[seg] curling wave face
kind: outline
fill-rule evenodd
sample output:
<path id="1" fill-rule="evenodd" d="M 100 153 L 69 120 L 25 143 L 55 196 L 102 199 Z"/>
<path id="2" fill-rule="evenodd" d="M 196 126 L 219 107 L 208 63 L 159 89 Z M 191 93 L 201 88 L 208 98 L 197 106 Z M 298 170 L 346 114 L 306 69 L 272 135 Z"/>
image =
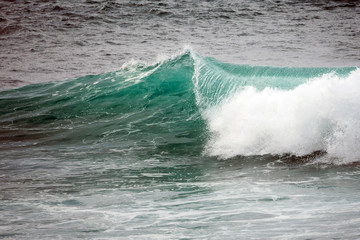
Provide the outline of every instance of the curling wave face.
<path id="1" fill-rule="evenodd" d="M 360 84 L 360 70 L 355 68 L 281 68 L 239 65 L 224 63 L 208 57 L 204 57 L 191 50 L 186 50 L 180 54 L 149 65 L 133 62 L 127 63 L 118 71 L 98 75 L 86 76 L 69 81 L 30 85 L 17 89 L 2 91 L 0 95 L 0 120 L 2 148 L 12 148 L 21 146 L 78 145 L 87 145 L 103 147 L 115 147 L 120 150 L 159 153 L 168 152 L 180 154 L 203 154 L 228 158 L 240 155 L 291 154 L 298 156 L 307 155 L 317 151 L 322 151 L 327 153 L 322 160 L 343 163 L 358 161 L 360 157 L 360 152 L 357 147 L 360 137 Z"/>

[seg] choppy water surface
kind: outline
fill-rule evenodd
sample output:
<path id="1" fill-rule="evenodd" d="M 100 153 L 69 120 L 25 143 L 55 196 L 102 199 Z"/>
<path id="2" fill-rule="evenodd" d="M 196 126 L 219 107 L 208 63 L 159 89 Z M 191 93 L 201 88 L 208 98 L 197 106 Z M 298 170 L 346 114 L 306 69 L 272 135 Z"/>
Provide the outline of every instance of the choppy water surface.
<path id="1" fill-rule="evenodd" d="M 360 239 L 359 159 L 360 120 L 359 19 L 360 5 L 354 1 L 42 1 L 0 1 L 1 90 L 0 95 L 0 238 L 9 239 Z"/>
<path id="2" fill-rule="evenodd" d="M 76 238 L 153 239 L 165 238 L 170 239 L 236 239 L 240 238 L 259 239 L 325 239 L 332 238 L 351 239 L 358 238 L 359 210 L 359 171 L 358 167 L 333 167 L 305 166 L 301 163 L 282 163 L 268 157 L 256 158 L 238 158 L 226 161 L 204 158 L 185 157 L 169 158 L 154 156 L 152 158 L 130 159 L 108 151 L 102 154 L 107 156 L 89 156 L 88 150 L 82 154 L 71 154 L 62 150 L 54 160 L 36 155 L 26 161 L 16 161 L 21 167 L 7 162 L 8 170 L 23 177 L 3 177 L 2 190 L 2 236 L 17 239 L 39 238 L 46 239 L 59 237 L 72 239 Z M 101 151 L 97 150 L 95 154 L 100 155 Z"/>
<path id="3" fill-rule="evenodd" d="M 0 7 L 1 81 L 3 86 L 16 86 L 34 82 L 40 82 L 78 77 L 89 74 L 96 74 L 119 69 L 121 65 L 131 59 L 150 61 L 163 54 L 172 54 L 188 44 L 204 55 L 215 57 L 221 61 L 244 64 L 279 66 L 320 66 L 324 67 L 337 66 L 359 66 L 359 34 L 360 8 L 358 2 L 349 0 L 335 1 L 328 0 L 316 1 L 297 1 L 293 0 L 275 1 L 185 1 L 173 1 L 169 0 L 159 1 L 80 0 L 72 1 L 35 1 L 22 0 L 18 1 L 0 1 Z"/>

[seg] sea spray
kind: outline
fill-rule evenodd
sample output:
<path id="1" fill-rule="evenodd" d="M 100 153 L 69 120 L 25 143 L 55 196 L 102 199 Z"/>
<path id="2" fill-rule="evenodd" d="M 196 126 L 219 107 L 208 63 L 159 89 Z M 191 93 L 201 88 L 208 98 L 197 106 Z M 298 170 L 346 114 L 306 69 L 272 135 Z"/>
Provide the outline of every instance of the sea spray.
<path id="1" fill-rule="evenodd" d="M 206 148 L 206 153 L 227 158 L 238 155 L 293 154 L 298 156 L 311 154 L 316 151 L 326 151 L 329 158 L 337 158 L 339 162 L 345 163 L 359 161 L 360 153 L 357 147 L 360 142 L 360 98 L 360 69 L 352 71 L 348 76 L 339 76 L 335 73 L 325 74 L 319 77 L 311 79 L 295 88 L 287 90 L 271 87 L 259 89 L 253 86 L 247 86 L 228 97 L 219 104 L 205 110 L 203 116 L 207 120 L 211 137 Z"/>

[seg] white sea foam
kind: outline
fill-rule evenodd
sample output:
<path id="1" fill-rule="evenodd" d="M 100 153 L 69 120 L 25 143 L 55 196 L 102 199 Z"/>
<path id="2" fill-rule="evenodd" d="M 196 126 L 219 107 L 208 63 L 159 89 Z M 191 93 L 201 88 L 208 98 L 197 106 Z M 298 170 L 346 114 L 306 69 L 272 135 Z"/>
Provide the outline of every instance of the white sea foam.
<path id="1" fill-rule="evenodd" d="M 206 149 L 207 154 L 226 158 L 241 155 L 283 154 L 287 153 L 294 154 L 299 156 L 309 154 L 317 150 L 326 151 L 328 159 L 336 159 L 336 162 L 347 163 L 360 160 L 360 69 L 352 71 L 347 77 L 340 77 L 333 74 L 326 74 L 318 78 L 313 79 L 291 90 L 282 90 L 271 88 L 260 90 L 249 86 L 229 97 L 216 106 L 209 108 L 202 113 L 207 121 L 211 136 Z"/>

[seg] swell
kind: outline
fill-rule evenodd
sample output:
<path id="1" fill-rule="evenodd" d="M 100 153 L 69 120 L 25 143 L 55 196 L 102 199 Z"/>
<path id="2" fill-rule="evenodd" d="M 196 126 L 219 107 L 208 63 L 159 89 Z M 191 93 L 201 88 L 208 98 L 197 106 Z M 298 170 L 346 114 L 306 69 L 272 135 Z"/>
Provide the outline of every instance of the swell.
<path id="1" fill-rule="evenodd" d="M 78 79 L 62 82 L 31 85 L 18 89 L 1 92 L 0 109 L 1 140 L 9 142 L 31 145 L 62 145 L 86 144 L 91 146 L 98 145 L 112 145 L 121 149 L 138 148 L 151 148 L 179 151 L 191 145 L 190 152 L 203 142 L 201 138 L 203 123 L 196 105 L 192 82 L 193 70 L 193 61 L 188 52 L 152 65 L 146 65 L 138 63 L 129 63 L 119 71 L 93 76 L 86 76 Z"/>

